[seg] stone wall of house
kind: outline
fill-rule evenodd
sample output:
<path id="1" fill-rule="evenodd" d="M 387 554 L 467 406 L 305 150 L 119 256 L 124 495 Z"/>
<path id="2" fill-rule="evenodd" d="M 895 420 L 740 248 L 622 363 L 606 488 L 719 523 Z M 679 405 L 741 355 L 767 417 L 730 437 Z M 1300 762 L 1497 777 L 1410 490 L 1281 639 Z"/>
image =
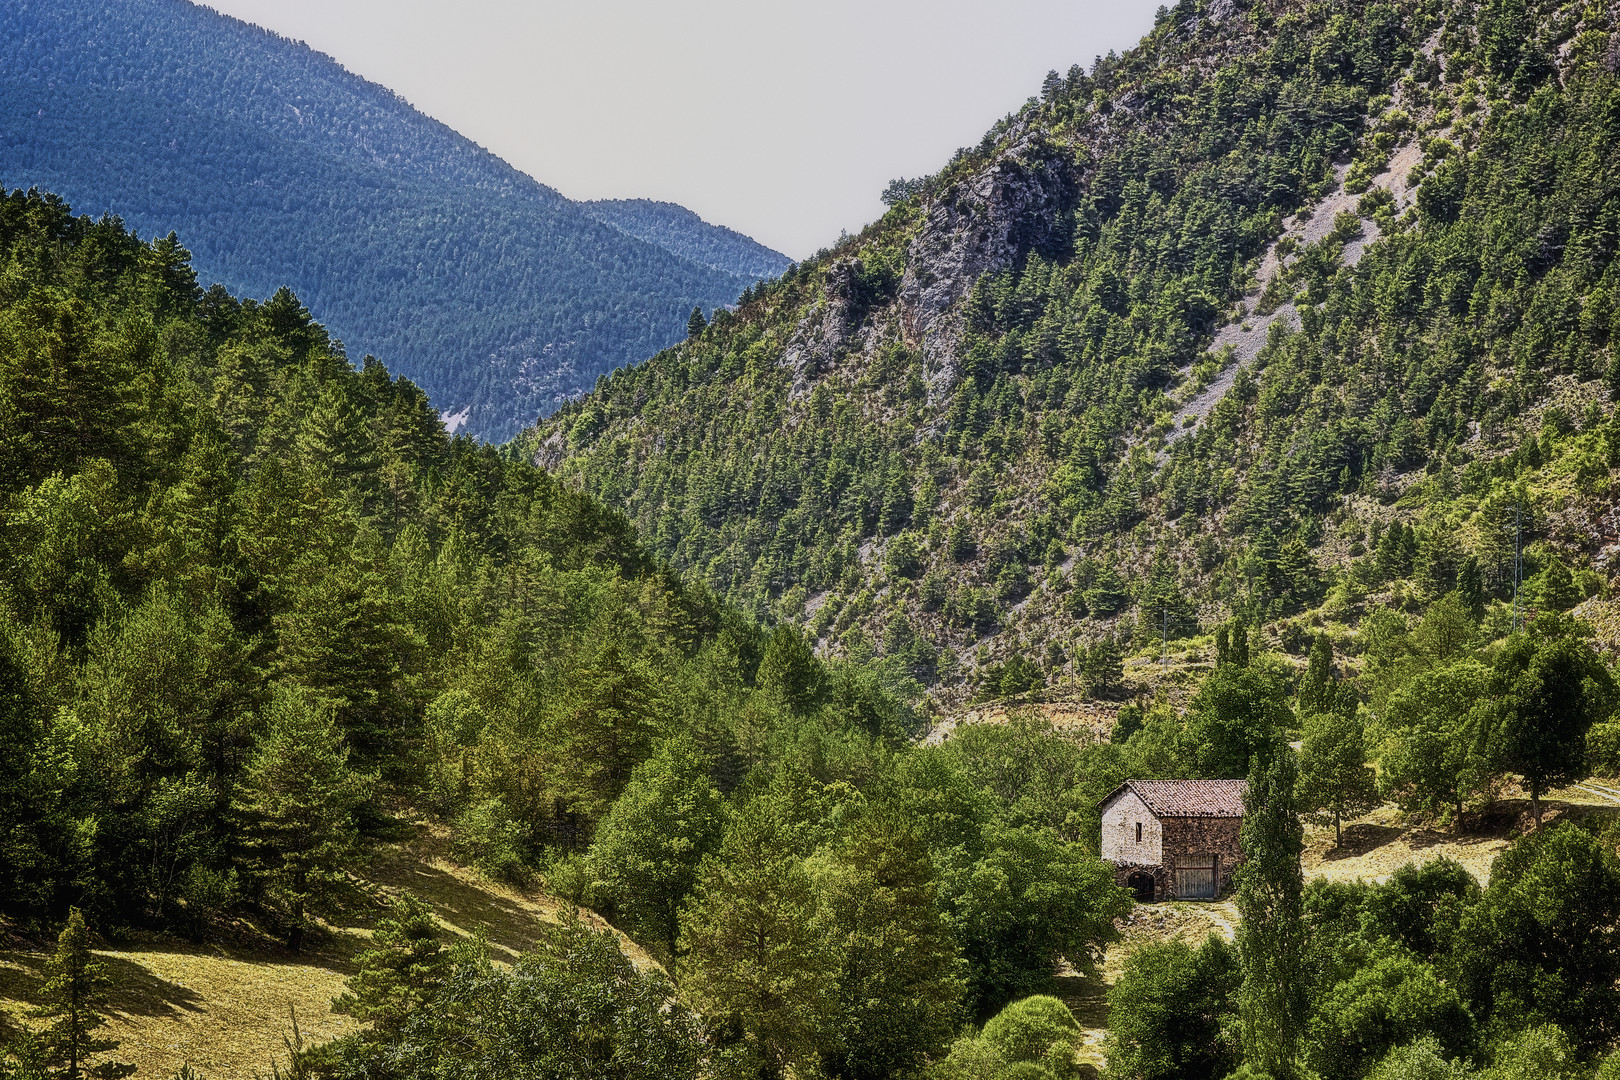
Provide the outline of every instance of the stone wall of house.
<path id="1" fill-rule="evenodd" d="M 1101 857 L 1117 865 L 1158 866 L 1164 862 L 1163 825 L 1135 792 L 1127 788 L 1101 808 Z M 1136 839 L 1140 825 L 1141 841 Z"/>
<path id="2" fill-rule="evenodd" d="M 1224 894 L 1229 891 L 1232 874 L 1243 858 L 1239 838 L 1241 818 L 1165 818 L 1162 822 L 1162 861 L 1168 869 L 1170 895 L 1180 895 L 1174 872 L 1177 856 L 1212 855 L 1217 856 L 1216 871 L 1217 894 Z"/>
<path id="3" fill-rule="evenodd" d="M 1161 901 L 1173 898 L 1171 887 L 1171 874 L 1168 867 L 1161 865 L 1140 865 L 1115 863 L 1114 868 L 1114 880 L 1119 887 L 1131 888 L 1131 877 L 1135 874 L 1144 873 L 1153 877 L 1155 883 L 1154 892 L 1154 901 Z"/>

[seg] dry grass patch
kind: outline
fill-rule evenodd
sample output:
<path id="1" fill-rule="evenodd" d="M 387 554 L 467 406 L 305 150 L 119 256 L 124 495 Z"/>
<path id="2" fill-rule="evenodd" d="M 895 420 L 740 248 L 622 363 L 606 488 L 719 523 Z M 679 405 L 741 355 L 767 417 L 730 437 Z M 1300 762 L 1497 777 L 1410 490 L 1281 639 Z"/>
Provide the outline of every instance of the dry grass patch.
<path id="1" fill-rule="evenodd" d="M 270 1071 L 271 1060 L 283 1060 L 293 1013 L 306 1040 L 320 1043 L 357 1028 L 354 1020 L 331 1012 L 331 1002 L 354 970 L 354 958 L 370 939 L 372 925 L 393 897 L 407 890 L 422 898 L 454 933 L 465 938 L 483 934 L 496 962 L 510 962 L 536 944 L 544 924 L 558 922 L 570 905 L 537 889 L 525 890 L 491 882 L 449 858 L 447 831 L 418 821 L 410 826 L 408 840 L 375 847 L 367 865 L 354 868 L 355 900 L 296 956 L 269 940 L 235 929 L 234 940 L 192 944 L 152 936 L 96 952 L 114 980 L 107 1011 L 112 1036 L 123 1041 L 115 1056 L 138 1066 L 137 1077 L 165 1078 L 188 1062 L 210 1080 L 247 1080 Z M 37 998 L 50 948 L 47 943 L 0 938 L 0 1028 L 15 1027 Z M 621 946 L 638 967 L 657 966 L 649 954 L 620 933 Z M 608 928 L 605 921 L 588 910 L 581 916 L 594 927 Z"/>
<path id="2" fill-rule="evenodd" d="M 354 1021 L 331 1012 L 330 999 L 342 990 L 356 944 L 336 934 L 326 947 L 297 957 L 226 947 L 191 946 L 157 941 L 95 951 L 114 982 L 106 1010 L 110 1035 L 123 1042 L 114 1057 L 137 1065 L 139 1077 L 167 1077 L 188 1061 L 212 1080 L 267 1074 L 273 1056 L 285 1056 L 283 1042 L 294 1011 L 305 1036 L 320 1042 L 353 1029 Z M 37 1002 L 49 949 L 0 951 L 0 1005 L 16 1024 L 29 1006 Z"/>
<path id="3" fill-rule="evenodd" d="M 1332 827 L 1307 827 L 1303 863 L 1306 877 L 1345 882 L 1359 880 L 1382 883 L 1406 863 L 1424 863 L 1443 856 L 1462 864 L 1482 886 L 1488 883 L 1494 859 L 1517 837 L 1534 827 L 1528 798 L 1512 789 L 1481 813 L 1466 815 L 1462 831 L 1406 822 L 1398 808 L 1389 804 L 1344 824 L 1344 845 L 1335 847 Z M 1608 795 L 1608 784 L 1600 782 L 1579 784 L 1549 793 L 1543 800 L 1543 825 L 1550 825 L 1562 819 L 1577 819 L 1592 816 L 1620 816 L 1620 788 Z"/>

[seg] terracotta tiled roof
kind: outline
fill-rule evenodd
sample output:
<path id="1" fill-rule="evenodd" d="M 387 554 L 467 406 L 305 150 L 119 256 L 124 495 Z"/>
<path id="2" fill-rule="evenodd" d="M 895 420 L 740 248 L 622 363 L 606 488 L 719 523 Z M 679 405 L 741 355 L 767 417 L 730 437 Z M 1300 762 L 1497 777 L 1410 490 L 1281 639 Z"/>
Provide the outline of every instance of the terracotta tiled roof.
<path id="1" fill-rule="evenodd" d="M 1156 817 L 1201 817 L 1234 818 L 1243 816 L 1247 780 L 1128 780 L 1104 800 L 1105 805 L 1127 788 L 1133 790 Z"/>

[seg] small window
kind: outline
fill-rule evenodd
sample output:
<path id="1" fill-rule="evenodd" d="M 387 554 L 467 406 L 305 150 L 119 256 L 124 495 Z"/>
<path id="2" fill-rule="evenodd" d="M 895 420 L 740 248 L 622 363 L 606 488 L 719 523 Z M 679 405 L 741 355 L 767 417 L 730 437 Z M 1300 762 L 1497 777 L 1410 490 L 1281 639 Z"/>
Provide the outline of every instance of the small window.
<path id="1" fill-rule="evenodd" d="M 1143 827 L 1141 821 L 1136 824 L 1136 843 L 1142 843 L 1142 835 Z"/>

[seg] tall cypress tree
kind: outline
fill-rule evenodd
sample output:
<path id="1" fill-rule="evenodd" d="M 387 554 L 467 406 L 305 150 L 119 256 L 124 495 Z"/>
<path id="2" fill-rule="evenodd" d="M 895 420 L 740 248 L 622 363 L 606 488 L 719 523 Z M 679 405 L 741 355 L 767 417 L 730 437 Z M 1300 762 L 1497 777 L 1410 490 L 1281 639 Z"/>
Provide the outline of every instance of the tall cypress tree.
<path id="1" fill-rule="evenodd" d="M 1302 716 L 1326 711 L 1334 706 L 1335 688 L 1332 663 L 1333 654 L 1330 639 L 1324 631 L 1316 635 L 1309 655 L 1307 671 L 1301 678 L 1298 693 L 1298 710 Z"/>
<path id="2" fill-rule="evenodd" d="M 1237 939 L 1245 974 L 1239 1003 L 1244 1060 L 1266 1071 L 1275 1080 L 1293 1080 L 1300 1075 L 1296 1058 L 1309 1012 L 1304 968 L 1305 932 L 1302 916 L 1303 874 L 1300 858 L 1303 850 L 1303 834 L 1295 799 L 1297 767 L 1294 751 L 1283 745 L 1266 765 L 1257 763 L 1250 777 L 1240 838 L 1246 862 L 1237 870 L 1237 905 L 1241 918 Z"/>

